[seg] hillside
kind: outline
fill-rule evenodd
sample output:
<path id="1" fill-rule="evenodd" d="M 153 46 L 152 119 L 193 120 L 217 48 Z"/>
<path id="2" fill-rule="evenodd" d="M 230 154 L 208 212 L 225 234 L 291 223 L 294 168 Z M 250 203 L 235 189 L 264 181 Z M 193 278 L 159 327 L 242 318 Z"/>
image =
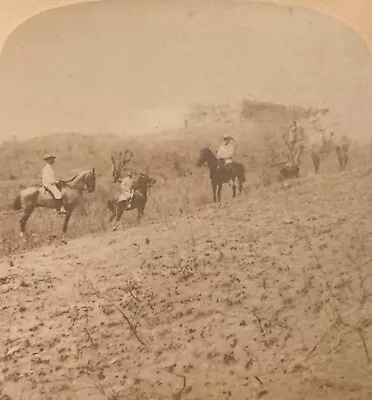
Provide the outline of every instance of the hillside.
<path id="1" fill-rule="evenodd" d="M 121 231 L 89 236 L 3 258 L 1 264 L 0 288 L 2 300 L 0 324 L 2 391 L 3 399 L 26 398 L 30 400 L 88 398 L 92 400 L 109 399 L 195 399 L 335 400 L 370 399 L 372 395 L 371 367 L 372 347 L 371 265 L 372 232 L 371 223 L 372 169 L 365 167 L 338 173 L 305 177 L 291 182 L 289 186 L 274 185 L 259 188 L 219 207 L 211 205 L 194 208 L 193 212 Z"/>
<path id="2" fill-rule="evenodd" d="M 19 229 L 19 214 L 9 209 L 12 202 L 22 188 L 32 185 L 40 185 L 40 175 L 43 164 L 42 156 L 49 151 L 55 152 L 58 158 L 55 166 L 57 175 L 65 179 L 75 175 L 78 171 L 95 167 L 97 175 L 97 186 L 94 194 L 85 194 L 84 208 L 79 207 L 71 218 L 68 238 L 78 237 L 86 234 L 109 231 L 113 228 L 108 222 L 107 201 L 118 194 L 119 186 L 112 183 L 111 168 L 111 155 L 129 148 L 134 152 L 134 157 L 127 166 L 137 172 L 146 172 L 155 178 L 157 182 L 153 189 L 151 198 L 146 207 L 146 218 L 154 221 L 165 220 L 178 214 L 180 209 L 184 212 L 193 212 L 197 207 L 211 203 L 211 190 L 207 168 L 197 168 L 196 163 L 201 148 L 208 146 L 215 151 L 223 135 L 227 134 L 236 137 L 238 145 L 235 160 L 243 163 L 246 171 L 246 182 L 242 191 L 248 193 L 264 186 L 268 186 L 278 181 L 278 163 L 287 160 L 287 151 L 281 137 L 284 129 L 287 129 L 289 119 L 293 116 L 288 109 L 281 120 L 276 118 L 276 105 L 272 105 L 271 111 L 267 103 L 257 103 L 254 107 L 266 110 L 264 118 L 223 123 L 212 126 L 191 127 L 134 137 L 120 138 L 114 135 L 84 135 L 76 133 L 53 134 L 17 143 L 3 143 L 0 148 L 0 236 L 2 243 L 0 254 L 10 254 L 24 245 L 18 241 Z M 30 235 L 27 248 L 37 247 L 48 242 L 49 237 L 60 232 L 62 221 L 52 210 L 37 209 L 31 217 L 27 228 Z M 369 143 L 353 141 L 350 151 L 349 169 L 370 165 L 371 147 Z M 321 173 L 337 172 L 337 158 L 334 152 L 321 162 Z M 310 154 L 305 154 L 301 172 L 301 176 L 314 175 Z M 128 227 L 136 223 L 135 213 L 125 213 L 122 220 L 122 226 Z M 231 196 L 229 188 L 225 187 L 222 195 L 225 200 Z"/>

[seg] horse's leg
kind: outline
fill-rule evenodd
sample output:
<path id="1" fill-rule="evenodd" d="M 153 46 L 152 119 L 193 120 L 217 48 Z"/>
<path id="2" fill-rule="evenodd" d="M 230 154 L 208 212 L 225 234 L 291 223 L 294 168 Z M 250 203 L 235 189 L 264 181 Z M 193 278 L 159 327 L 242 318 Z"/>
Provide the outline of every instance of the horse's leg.
<path id="1" fill-rule="evenodd" d="M 311 156 L 313 161 L 315 173 L 317 174 L 319 171 L 320 160 L 320 156 L 314 152 L 312 152 Z"/>
<path id="2" fill-rule="evenodd" d="M 343 166 L 343 170 L 345 170 L 347 164 L 349 159 L 348 153 L 347 149 L 345 152 L 344 150 L 344 159 Z"/>
<path id="3" fill-rule="evenodd" d="M 232 181 L 232 186 L 233 198 L 237 197 L 236 196 L 236 188 L 235 177 Z"/>
<path id="4" fill-rule="evenodd" d="M 111 213 L 112 213 L 109 219 L 109 222 L 112 222 L 115 216 L 116 216 L 118 204 L 117 202 L 112 204 L 112 209 L 110 209 Z"/>
<path id="5" fill-rule="evenodd" d="M 339 160 L 340 167 L 340 171 L 346 170 L 345 169 L 349 158 L 348 153 L 348 149 L 346 148 L 342 148 L 342 147 L 336 149 Z"/>
<path id="6" fill-rule="evenodd" d="M 109 200 L 107 203 L 108 208 L 111 213 L 112 213 L 109 219 L 109 222 L 113 222 L 112 221 L 115 215 L 116 211 L 117 202 L 114 200 Z"/>
<path id="7" fill-rule="evenodd" d="M 144 212 L 144 207 L 142 206 L 138 206 L 137 211 L 137 221 L 139 224 L 143 216 Z"/>
<path id="8" fill-rule="evenodd" d="M 343 156 L 342 151 L 340 147 L 336 147 L 336 152 L 338 160 L 339 166 L 339 171 L 342 171 L 343 169 Z"/>
<path id="9" fill-rule="evenodd" d="M 138 221 L 139 223 L 141 218 L 142 219 L 144 214 L 145 206 L 146 208 L 147 199 L 145 199 L 142 205 L 138 205 Z"/>
<path id="10" fill-rule="evenodd" d="M 116 210 L 116 221 L 118 222 L 120 219 L 123 213 L 126 206 L 126 201 L 122 201 L 118 203 Z"/>
<path id="11" fill-rule="evenodd" d="M 65 214 L 62 230 L 63 234 L 67 232 L 68 224 L 71 217 L 72 211 L 68 210 L 69 211 Z"/>
<path id="12" fill-rule="evenodd" d="M 213 201 L 216 202 L 216 193 L 217 185 L 214 183 L 212 183 L 213 197 Z"/>
<path id="13" fill-rule="evenodd" d="M 221 203 L 221 198 L 222 184 L 218 184 L 220 185 L 217 185 L 217 190 L 218 202 Z"/>
<path id="14" fill-rule="evenodd" d="M 34 209 L 35 208 L 30 208 L 32 209 L 24 209 L 22 216 L 20 220 L 20 237 L 24 237 L 26 225 L 28 220 L 32 213 Z"/>
<path id="15" fill-rule="evenodd" d="M 242 193 L 243 183 L 238 177 L 238 183 L 239 195 Z"/>

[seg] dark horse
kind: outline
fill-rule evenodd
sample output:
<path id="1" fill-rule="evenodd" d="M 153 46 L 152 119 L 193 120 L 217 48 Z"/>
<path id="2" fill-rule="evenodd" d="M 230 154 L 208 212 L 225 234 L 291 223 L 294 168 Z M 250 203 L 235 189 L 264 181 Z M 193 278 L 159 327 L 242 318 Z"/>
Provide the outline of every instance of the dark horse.
<path id="1" fill-rule="evenodd" d="M 111 222 L 116 216 L 116 221 L 119 221 L 124 211 L 132 210 L 137 209 L 137 218 L 139 222 L 144 213 L 145 205 L 146 205 L 149 193 L 149 189 L 156 183 L 155 179 L 141 173 L 137 180 L 133 183 L 133 189 L 134 193 L 131 202 L 130 208 L 127 208 L 126 205 L 127 204 L 125 200 L 120 202 L 116 199 L 112 199 L 108 201 L 108 207 L 112 214 L 109 220 Z"/>
<path id="2" fill-rule="evenodd" d="M 203 166 L 206 162 L 210 171 L 210 177 L 212 186 L 213 194 L 213 199 L 216 203 L 216 193 L 220 203 L 221 199 L 221 192 L 223 184 L 232 181 L 233 198 L 236 196 L 236 187 L 235 180 L 238 179 L 239 189 L 239 194 L 241 193 L 243 184 L 246 180 L 244 167 L 241 163 L 233 162 L 228 165 L 220 165 L 219 161 L 213 153 L 209 148 L 205 147 L 206 148 L 201 149 L 199 157 L 197 161 L 197 166 Z"/>

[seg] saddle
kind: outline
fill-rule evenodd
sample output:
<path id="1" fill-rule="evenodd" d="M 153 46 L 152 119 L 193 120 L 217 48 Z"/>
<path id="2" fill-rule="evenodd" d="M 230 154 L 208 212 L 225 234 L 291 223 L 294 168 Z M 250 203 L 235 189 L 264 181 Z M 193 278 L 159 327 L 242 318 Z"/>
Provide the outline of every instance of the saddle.
<path id="1" fill-rule="evenodd" d="M 62 191 L 63 187 L 64 187 L 68 184 L 65 181 L 59 180 L 56 186 L 59 191 Z M 45 192 L 51 195 L 53 199 L 55 199 L 54 195 L 51 190 L 47 187 L 45 186 L 41 186 L 44 188 Z"/>
<path id="2" fill-rule="evenodd" d="M 231 169 L 232 163 L 232 161 L 230 160 L 223 159 L 219 159 L 218 162 L 217 167 L 219 170 L 222 169 L 228 170 Z"/>

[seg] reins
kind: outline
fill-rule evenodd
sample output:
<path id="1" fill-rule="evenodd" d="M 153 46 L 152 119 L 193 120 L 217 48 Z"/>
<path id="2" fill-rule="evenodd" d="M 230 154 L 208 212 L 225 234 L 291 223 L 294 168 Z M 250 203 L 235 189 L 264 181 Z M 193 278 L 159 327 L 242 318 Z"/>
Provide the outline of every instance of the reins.
<path id="1" fill-rule="evenodd" d="M 86 188 L 84 188 L 80 189 L 67 184 L 67 183 L 64 182 L 64 187 L 67 187 L 74 190 L 82 192 L 86 191 L 86 192 L 90 191 Z"/>
<path id="2" fill-rule="evenodd" d="M 86 188 L 86 183 L 84 183 L 84 187 L 81 189 L 74 187 L 68 184 L 68 183 L 73 181 L 78 175 L 76 175 L 74 176 L 68 180 L 64 181 L 65 180 L 61 180 L 63 186 L 67 187 L 74 190 L 82 192 L 89 192 L 89 190 L 90 189 Z"/>

